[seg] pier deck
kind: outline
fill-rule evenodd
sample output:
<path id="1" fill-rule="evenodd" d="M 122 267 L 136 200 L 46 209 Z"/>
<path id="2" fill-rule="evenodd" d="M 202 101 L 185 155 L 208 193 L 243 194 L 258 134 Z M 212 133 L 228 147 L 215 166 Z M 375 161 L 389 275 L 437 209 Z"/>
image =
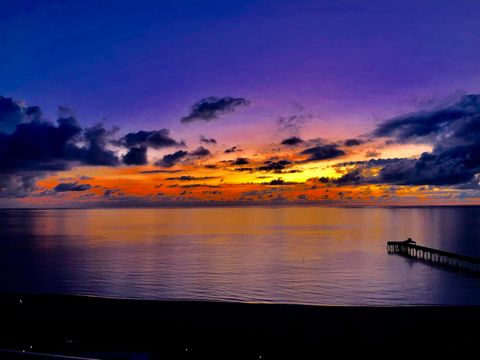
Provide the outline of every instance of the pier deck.
<path id="1" fill-rule="evenodd" d="M 432 263 L 440 265 L 454 268 L 458 270 L 471 272 L 480 273 L 480 259 L 450 252 L 417 245 L 415 241 L 409 239 L 405 241 L 391 241 L 387 242 L 387 251 L 391 254 L 397 254 L 408 257 L 415 258 Z"/>

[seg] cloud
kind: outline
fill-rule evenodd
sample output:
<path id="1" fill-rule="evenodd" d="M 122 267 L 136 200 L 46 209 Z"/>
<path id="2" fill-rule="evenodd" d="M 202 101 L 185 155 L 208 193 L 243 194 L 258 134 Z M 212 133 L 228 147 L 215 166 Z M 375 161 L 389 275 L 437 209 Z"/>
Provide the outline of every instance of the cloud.
<path id="1" fill-rule="evenodd" d="M 476 174 L 480 172 L 480 95 L 472 94 L 461 97 L 457 102 L 441 108 L 404 115 L 383 122 L 374 130 L 373 135 L 377 137 L 388 137 L 395 142 L 404 143 L 423 143 L 433 145 L 432 151 L 423 153 L 418 159 L 398 159 L 390 161 L 381 167 L 374 181 L 402 185 L 457 185 L 472 182 Z M 356 165 L 357 168 L 365 168 L 365 165 Z"/>
<path id="2" fill-rule="evenodd" d="M 279 132 L 292 135 L 298 135 L 298 134 L 306 123 L 306 122 L 312 118 L 311 114 L 303 112 L 303 107 L 298 105 L 297 109 L 298 113 L 293 115 L 285 116 L 281 116 L 277 118 L 276 123 Z"/>
<path id="3" fill-rule="evenodd" d="M 217 141 L 213 138 L 208 138 L 203 135 L 201 135 L 200 138 L 200 142 L 204 143 L 208 145 L 213 145 L 217 144 Z"/>
<path id="4" fill-rule="evenodd" d="M 478 121 L 480 106 L 479 95 L 474 94 L 470 95 L 462 96 L 460 100 L 449 106 L 428 111 L 424 111 L 408 114 L 391 119 L 382 123 L 374 130 L 373 135 L 377 137 L 389 137 L 394 139 L 398 142 L 411 142 L 438 143 L 439 137 L 444 138 L 450 131 L 454 132 L 455 137 L 468 135 L 464 130 L 473 130 L 476 134 L 480 128 Z"/>
<path id="5" fill-rule="evenodd" d="M 115 153 L 107 148 L 114 130 L 107 130 L 100 124 L 87 128 L 82 128 L 74 116 L 59 117 L 55 123 L 41 119 L 37 115 L 32 118 L 23 118 L 22 122 L 18 123 L 14 131 L 9 133 L 0 132 L 0 173 L 12 175 L 19 172 L 23 173 L 28 172 L 42 172 L 66 170 L 76 165 L 109 166 L 115 166 L 119 164 L 119 160 Z M 28 112 L 28 108 L 24 108 L 22 112 Z"/>
<path id="6" fill-rule="evenodd" d="M 76 182 L 72 182 L 74 183 L 59 183 L 54 189 L 55 192 L 78 192 L 90 190 L 93 187 L 89 184 L 79 184 Z"/>
<path id="7" fill-rule="evenodd" d="M 250 104 L 248 100 L 241 98 L 225 97 L 221 98 L 217 97 L 209 97 L 201 100 L 194 104 L 191 108 L 190 114 L 181 119 L 181 123 L 188 123 L 196 121 L 211 121 L 219 118 L 220 115 L 233 112 L 237 108 L 246 106 Z"/>
<path id="8" fill-rule="evenodd" d="M 233 171 L 240 172 L 254 172 L 255 170 L 254 168 L 250 167 L 244 167 L 240 168 L 234 168 Z"/>
<path id="9" fill-rule="evenodd" d="M 158 160 L 155 165 L 168 168 L 173 166 L 180 162 L 192 160 L 197 160 L 211 155 L 211 152 L 207 149 L 201 146 L 191 152 L 181 150 L 174 153 L 165 155 L 162 159 Z"/>
<path id="10" fill-rule="evenodd" d="M 365 141 L 360 139 L 352 138 L 344 141 L 344 145 L 348 147 L 351 147 L 358 146 L 364 143 Z"/>
<path id="11" fill-rule="evenodd" d="M 381 153 L 375 150 L 369 150 L 365 153 L 365 157 L 370 158 L 376 157 L 380 157 L 381 155 Z"/>
<path id="12" fill-rule="evenodd" d="M 218 179 L 218 177 L 211 176 L 199 177 L 187 175 L 183 176 L 177 177 L 170 177 L 165 180 L 174 181 L 194 181 L 203 180 Z"/>
<path id="13" fill-rule="evenodd" d="M 109 131 L 104 128 L 102 124 L 98 124 L 84 130 L 84 137 L 88 144 L 89 144 L 85 151 L 83 162 L 87 165 L 116 166 L 119 164 L 119 159 L 113 151 L 107 149 L 107 145 L 110 141 L 110 137 L 115 133 L 116 129 Z"/>
<path id="14" fill-rule="evenodd" d="M 161 130 L 147 131 L 141 130 L 137 132 L 130 132 L 120 139 L 120 141 L 124 146 L 128 148 L 135 147 L 150 147 L 155 149 L 159 149 L 168 147 L 181 146 L 185 146 L 185 141 L 180 141 L 174 140 L 170 135 L 170 130 L 166 129 L 159 129 Z"/>
<path id="15" fill-rule="evenodd" d="M 199 184 L 190 184 L 178 186 L 181 188 L 197 188 L 201 187 L 212 188 L 220 188 L 220 185 L 213 185 L 201 183 L 197 183 Z"/>
<path id="16" fill-rule="evenodd" d="M 27 107 L 20 102 L 15 100 L 11 98 L 7 98 L 0 96 L 0 132 L 6 133 L 10 133 L 15 131 L 17 125 L 23 122 L 28 122 L 33 120 L 37 120 L 41 118 L 41 111 L 39 107 L 35 106 Z"/>
<path id="17" fill-rule="evenodd" d="M 241 157 L 237 158 L 238 159 L 231 161 L 232 165 L 236 165 L 238 166 L 245 165 L 249 164 L 249 159 Z"/>
<path id="18" fill-rule="evenodd" d="M 301 138 L 294 136 L 287 138 L 283 140 L 282 140 L 281 144 L 283 145 L 290 146 L 294 146 L 298 145 L 302 143 L 304 143 L 304 139 L 303 141 Z"/>
<path id="19" fill-rule="evenodd" d="M 289 182 L 285 181 L 281 178 L 279 178 L 277 179 L 272 180 L 269 182 L 265 182 L 261 184 L 266 185 L 273 185 L 277 186 L 282 185 L 296 185 L 300 183 L 296 182 Z"/>
<path id="20" fill-rule="evenodd" d="M 338 149 L 338 145 L 334 144 L 329 144 L 325 145 L 320 145 L 303 150 L 299 155 L 310 155 L 303 162 L 318 161 L 332 159 L 340 157 L 347 154 L 342 150 Z"/>
<path id="21" fill-rule="evenodd" d="M 39 178 L 35 175 L 29 174 L 0 174 L 0 198 L 22 198 L 28 196 L 32 192 L 38 189 L 36 182 Z"/>
<path id="22" fill-rule="evenodd" d="M 137 132 L 131 132 L 122 137 L 117 143 L 119 145 L 127 148 L 128 152 L 122 157 L 123 163 L 127 165 L 144 165 L 148 163 L 147 152 L 148 147 L 155 149 L 161 149 L 161 148 L 185 146 L 185 141 L 177 141 L 172 138 L 168 129 L 161 129 L 159 130 L 149 131 L 141 130 Z"/>
<path id="23" fill-rule="evenodd" d="M 480 95 L 466 95 L 455 103 L 446 107 L 402 116 L 381 123 L 373 133 L 380 137 L 389 136 L 396 142 L 409 143 L 407 142 L 432 144 L 432 151 L 423 153 L 417 158 L 404 158 L 361 162 L 353 164 L 353 168 L 339 179 L 340 182 L 384 183 L 399 185 L 427 185 L 463 187 L 467 186 L 478 187 L 474 177 L 480 172 Z M 372 174 L 371 169 L 377 169 Z"/>
<path id="24" fill-rule="evenodd" d="M 147 158 L 147 149 L 144 145 L 139 147 L 134 147 L 130 148 L 128 152 L 123 156 L 123 163 L 127 165 L 144 165 L 148 163 Z"/>
<path id="25" fill-rule="evenodd" d="M 373 160 L 366 162 L 360 162 L 356 164 L 338 179 L 333 181 L 339 184 L 381 184 L 404 185 L 427 185 L 446 186 L 464 184 L 472 181 L 478 170 L 470 168 L 465 164 L 463 155 L 459 156 L 455 156 L 443 154 L 440 156 L 429 153 L 423 153 L 418 159 L 402 158 L 397 159 Z"/>
<path id="26" fill-rule="evenodd" d="M 182 170 L 170 170 L 160 169 L 158 170 L 151 170 L 141 171 L 138 173 L 143 174 L 149 174 L 166 173 L 173 173 L 182 172 Z"/>
<path id="27" fill-rule="evenodd" d="M 285 169 L 291 165 L 292 165 L 292 162 L 288 160 L 282 160 L 276 161 L 269 160 L 265 161 L 263 166 L 260 167 L 256 170 L 261 171 L 278 173 L 282 173 Z"/>
<path id="28" fill-rule="evenodd" d="M 157 161 L 155 165 L 168 168 L 174 166 L 188 155 L 187 151 L 180 150 L 174 153 L 165 155 L 162 159 Z"/>
<path id="29" fill-rule="evenodd" d="M 189 156 L 192 157 L 200 158 L 208 156 L 212 153 L 207 149 L 201 146 L 195 150 L 189 153 Z"/>
<path id="30" fill-rule="evenodd" d="M 240 152 L 242 151 L 238 146 L 234 146 L 229 148 L 228 148 L 223 152 L 228 153 Z"/>
<path id="31" fill-rule="evenodd" d="M 108 189 L 104 191 L 103 196 L 105 198 L 110 198 L 116 195 L 125 195 L 118 189 Z"/>
<path id="32" fill-rule="evenodd" d="M 168 129 L 149 131 L 142 130 L 128 133 L 118 139 L 114 138 L 118 128 L 107 129 L 101 123 L 88 127 L 82 127 L 74 115 L 68 108 L 60 107 L 56 121 L 50 121 L 43 118 L 40 108 L 35 106 L 27 106 L 22 102 L 0 96 L 0 197 L 20 197 L 38 189 L 35 185 L 36 181 L 54 172 L 68 170 L 77 166 L 105 166 L 114 167 L 122 164 L 131 165 L 147 165 L 147 148 L 159 149 L 176 146 L 184 146 L 185 142 L 176 140 L 171 137 Z M 188 159 L 199 159 L 210 155 L 210 150 L 200 147 L 188 154 Z M 167 166 L 172 166 L 182 157 L 183 151 L 165 156 L 163 164 Z M 127 149 L 127 153 L 120 157 L 118 153 L 118 147 Z"/>

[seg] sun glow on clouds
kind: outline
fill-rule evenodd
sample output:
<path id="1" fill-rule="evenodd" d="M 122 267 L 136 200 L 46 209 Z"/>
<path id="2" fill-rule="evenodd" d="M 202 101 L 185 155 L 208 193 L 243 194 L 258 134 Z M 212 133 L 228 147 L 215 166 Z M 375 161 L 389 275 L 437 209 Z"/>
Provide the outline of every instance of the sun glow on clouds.
<path id="1" fill-rule="evenodd" d="M 351 166 L 342 164 L 365 160 L 365 149 L 372 148 L 371 143 L 346 156 L 335 160 L 302 163 L 300 157 L 294 155 L 299 150 L 264 154 L 256 152 L 243 152 L 250 159 L 243 167 L 232 164 L 238 158 L 224 155 L 223 151 L 205 161 L 176 166 L 170 169 L 161 169 L 155 166 L 103 167 L 81 167 L 53 175 L 39 181 L 37 195 L 46 192 L 44 196 L 27 198 L 22 200 L 33 205 L 58 204 L 76 204 L 90 206 L 97 203 L 103 205 L 107 203 L 113 206 L 136 205 L 160 205 L 206 203 L 266 203 L 280 204 L 284 203 L 350 204 L 356 205 L 433 204 L 451 199 L 452 190 L 431 189 L 427 192 L 420 187 L 405 186 L 392 188 L 388 185 L 371 185 L 357 186 L 330 184 L 321 179 L 339 179 Z M 398 157 L 400 149 L 404 157 L 412 157 L 432 148 L 427 146 L 411 145 L 382 146 L 383 158 Z M 89 191 L 60 194 L 54 193 L 55 186 L 63 182 L 75 182 L 79 184 L 89 184 L 93 187 Z M 273 171 L 259 170 L 266 161 L 274 156 L 291 161 L 288 170 Z M 378 173 L 379 169 L 373 168 L 369 173 L 374 176 Z"/>
<path id="2" fill-rule="evenodd" d="M 188 142 L 167 129 L 143 130 L 122 134 L 99 125 L 84 129 L 68 110 L 63 109 L 56 124 L 42 119 L 40 110 L 9 99 L 0 98 L 8 112 L 4 117 L 9 120 L 3 134 L 5 146 L 0 150 L 5 153 L 0 166 L 8 175 L 0 193 L 6 199 L 9 195 L 25 206 L 146 206 L 212 204 L 264 204 L 391 205 L 477 203 L 478 176 L 480 164 L 477 160 L 476 115 L 480 110 L 480 102 L 476 95 L 470 95 L 443 109 L 409 114 L 384 121 L 365 134 L 360 136 L 347 130 L 330 139 L 314 136 L 325 133 L 325 123 L 319 122 L 313 133 L 315 117 L 300 114 L 281 118 L 273 125 L 276 130 L 262 136 L 251 137 L 243 131 L 240 123 L 234 141 L 226 136 L 189 135 Z M 207 98 L 197 103 L 186 118 L 188 123 L 221 123 L 222 117 L 250 104 L 245 98 Z M 310 123 L 310 137 L 302 136 L 302 126 L 307 119 Z M 47 134 L 48 138 L 36 137 L 36 133 Z M 262 123 L 259 129 L 265 129 L 266 124 Z M 201 131 L 196 127 L 190 131 Z"/>

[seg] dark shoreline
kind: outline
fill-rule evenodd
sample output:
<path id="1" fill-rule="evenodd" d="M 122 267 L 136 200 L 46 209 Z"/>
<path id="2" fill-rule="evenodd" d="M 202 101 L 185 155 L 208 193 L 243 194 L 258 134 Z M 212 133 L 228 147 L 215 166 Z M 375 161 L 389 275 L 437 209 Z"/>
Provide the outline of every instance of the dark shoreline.
<path id="1" fill-rule="evenodd" d="M 238 359 L 263 359 L 320 357 L 333 351 L 336 355 L 349 354 L 353 351 L 357 354 L 377 355 L 422 353 L 430 355 L 461 354 L 477 351 L 479 331 L 475 329 L 480 320 L 480 306 L 449 307 L 445 306 L 371 307 L 324 306 L 184 301 L 127 300 L 81 296 L 53 295 L 14 295 L 2 294 L 0 298 L 1 317 L 0 336 L 0 348 L 62 354 L 110 359 L 175 359 L 179 358 Z"/>

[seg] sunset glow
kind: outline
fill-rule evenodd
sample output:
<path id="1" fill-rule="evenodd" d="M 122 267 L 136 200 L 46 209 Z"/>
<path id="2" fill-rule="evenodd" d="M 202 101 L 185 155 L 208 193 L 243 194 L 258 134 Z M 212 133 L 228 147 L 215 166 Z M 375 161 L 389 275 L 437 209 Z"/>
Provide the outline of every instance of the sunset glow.
<path id="1" fill-rule="evenodd" d="M 228 204 L 424 205 L 480 204 L 477 179 L 480 169 L 477 123 L 480 115 L 477 75 L 479 68 L 478 56 L 463 56 L 479 45 L 469 18 L 476 12 L 449 3 L 424 5 L 422 16 L 410 17 L 415 3 L 355 5 L 347 1 L 337 7 L 328 2 L 315 5 L 307 1 L 296 4 L 281 2 L 246 2 L 230 8 L 221 2 L 188 8 L 171 1 L 146 7 L 119 8 L 118 12 L 101 11 L 102 5 L 91 15 L 88 5 L 79 3 L 12 6 L 1 25 L 17 41 L 0 43 L 12 56 L 0 59 L 0 142 L 0 206 L 11 207 L 102 207 Z M 90 27 L 77 33 L 79 20 L 89 18 Z M 28 42 L 35 43 L 20 55 L 16 48 Z M 112 32 L 102 30 L 101 24 L 110 20 Z M 49 25 L 54 22 L 63 28 L 62 35 Z M 465 21 L 452 22 L 458 12 Z M 54 16 L 67 8 L 70 15 Z M 34 64 L 23 61 L 26 57 L 36 59 Z"/>

